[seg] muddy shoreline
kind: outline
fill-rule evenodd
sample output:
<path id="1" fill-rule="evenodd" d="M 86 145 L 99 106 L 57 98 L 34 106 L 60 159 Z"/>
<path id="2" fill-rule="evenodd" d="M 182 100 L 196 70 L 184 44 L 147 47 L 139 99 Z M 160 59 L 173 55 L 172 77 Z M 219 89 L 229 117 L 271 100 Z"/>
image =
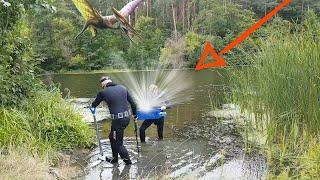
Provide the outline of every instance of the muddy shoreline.
<path id="1" fill-rule="evenodd" d="M 225 177 L 226 179 L 241 178 L 242 174 L 245 178 L 243 179 L 265 179 L 267 167 L 266 158 L 261 149 L 257 149 L 251 150 L 250 153 L 245 151 L 245 141 L 241 135 L 241 131 L 243 127 L 236 118 L 243 118 L 238 110 L 226 109 L 222 109 L 207 113 L 199 120 L 192 124 L 187 124 L 183 126 L 183 132 L 175 128 L 176 135 L 183 138 L 196 139 L 202 139 L 209 145 L 212 152 L 211 158 L 206 162 L 210 169 L 214 172 L 218 169 L 222 171 L 233 173 L 233 170 L 241 175 L 239 176 Z M 228 168 L 232 168 L 229 171 Z M 218 177 L 213 175 L 212 177 Z"/>

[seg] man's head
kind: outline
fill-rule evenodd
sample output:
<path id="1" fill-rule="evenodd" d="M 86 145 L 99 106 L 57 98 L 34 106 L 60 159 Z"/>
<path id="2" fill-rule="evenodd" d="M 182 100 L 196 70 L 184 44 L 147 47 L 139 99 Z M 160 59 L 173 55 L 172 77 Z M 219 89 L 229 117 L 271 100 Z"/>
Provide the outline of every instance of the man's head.
<path id="1" fill-rule="evenodd" d="M 112 82 L 113 81 L 109 78 L 111 77 L 106 76 L 102 76 L 100 79 L 100 84 L 102 88 L 105 88 L 108 83 Z"/>
<path id="2" fill-rule="evenodd" d="M 157 96 L 158 94 L 158 86 L 154 84 L 152 84 L 149 86 L 149 90 L 152 96 Z"/>

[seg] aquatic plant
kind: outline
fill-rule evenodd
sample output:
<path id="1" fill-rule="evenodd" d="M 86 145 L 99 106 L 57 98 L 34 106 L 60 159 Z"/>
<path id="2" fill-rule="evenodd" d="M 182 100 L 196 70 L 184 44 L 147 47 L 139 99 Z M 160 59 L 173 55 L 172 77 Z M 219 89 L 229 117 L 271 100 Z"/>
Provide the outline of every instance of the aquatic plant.
<path id="1" fill-rule="evenodd" d="M 303 24 L 296 26 L 294 34 L 290 34 L 291 27 L 287 27 L 287 32 L 274 31 L 268 40 L 263 41 L 259 53 L 251 57 L 254 67 L 239 71 L 235 73 L 234 80 L 235 87 L 234 92 L 234 98 L 241 106 L 245 110 L 252 114 L 250 123 L 247 123 L 247 128 L 257 131 L 266 136 L 268 148 L 270 170 L 271 174 L 282 176 L 285 170 L 289 176 L 298 176 L 300 170 L 298 164 L 301 162 L 295 158 L 304 154 L 308 146 L 310 139 L 316 139 L 319 134 L 320 126 L 320 65 L 320 27 L 319 18 L 313 12 L 309 12 Z"/>

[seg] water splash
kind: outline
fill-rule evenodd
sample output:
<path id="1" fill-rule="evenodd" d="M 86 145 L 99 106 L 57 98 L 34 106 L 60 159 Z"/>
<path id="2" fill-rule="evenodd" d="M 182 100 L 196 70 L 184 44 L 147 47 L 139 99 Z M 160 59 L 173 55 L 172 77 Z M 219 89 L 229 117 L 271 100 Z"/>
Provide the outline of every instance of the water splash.
<path id="1" fill-rule="evenodd" d="M 172 105 L 180 104 L 185 102 L 191 100 L 192 95 L 190 89 L 192 86 L 192 82 L 191 78 L 186 75 L 186 72 L 178 70 L 146 70 L 146 71 L 123 73 L 120 74 L 115 77 L 117 82 L 121 83 L 128 87 L 137 104 L 139 109 L 143 111 L 148 111 L 155 107 L 160 107 L 168 102 Z M 154 83 L 157 87 L 158 92 L 154 93 L 149 87 Z"/>

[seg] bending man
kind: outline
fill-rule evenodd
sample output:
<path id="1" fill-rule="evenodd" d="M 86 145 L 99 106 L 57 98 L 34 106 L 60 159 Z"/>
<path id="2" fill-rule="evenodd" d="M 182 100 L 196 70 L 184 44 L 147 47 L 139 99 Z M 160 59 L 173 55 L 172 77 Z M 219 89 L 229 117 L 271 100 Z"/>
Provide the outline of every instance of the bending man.
<path id="1" fill-rule="evenodd" d="M 140 128 L 140 139 L 143 144 L 145 141 L 145 132 L 147 128 L 154 124 L 157 126 L 158 138 L 158 140 L 162 140 L 163 138 L 164 119 L 164 117 L 162 117 L 158 119 L 152 119 L 144 120 Z M 162 108 L 160 109 L 163 111 L 168 108 L 170 108 L 169 102 L 160 97 L 159 96 L 158 89 L 157 85 L 153 84 L 152 83 L 149 87 L 149 92 L 154 101 L 155 105 Z"/>
<path id="2" fill-rule="evenodd" d="M 99 92 L 95 100 L 92 104 L 92 107 L 96 108 L 103 100 L 107 103 L 110 113 L 112 121 L 111 127 L 111 131 L 109 135 L 112 151 L 113 158 L 106 158 L 106 161 L 113 163 L 118 163 L 118 154 L 122 158 L 126 165 L 132 164 L 127 149 L 124 147 L 123 142 L 124 130 L 129 125 L 131 113 L 128 106 L 130 103 L 132 111 L 132 114 L 135 118 L 136 114 L 136 105 L 128 91 L 124 86 L 113 83 L 109 77 L 105 76 L 100 79 L 101 86 L 103 90 Z"/>

